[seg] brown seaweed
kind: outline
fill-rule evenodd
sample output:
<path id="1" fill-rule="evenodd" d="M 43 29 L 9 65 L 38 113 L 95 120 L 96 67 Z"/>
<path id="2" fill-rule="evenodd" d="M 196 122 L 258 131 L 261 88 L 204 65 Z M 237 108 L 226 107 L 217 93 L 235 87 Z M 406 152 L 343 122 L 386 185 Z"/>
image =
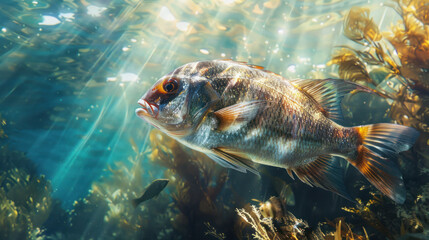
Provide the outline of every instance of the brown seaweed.
<path id="1" fill-rule="evenodd" d="M 343 210 L 359 215 L 367 224 L 377 230 L 388 238 L 390 239 L 394 239 L 392 234 L 379 219 L 376 214 L 376 213 L 370 210 L 373 205 L 380 204 L 380 199 L 374 194 L 373 193 L 374 198 L 370 200 L 365 204 L 363 204 L 361 200 L 357 198 L 357 202 L 356 207 L 343 207 Z"/>
<path id="2" fill-rule="evenodd" d="M 412 1 L 396 1 L 397 5 L 395 9 L 400 15 L 402 20 L 392 28 L 391 32 L 384 32 L 380 34 L 378 28 L 370 17 L 370 9 L 355 7 L 351 9 L 344 22 L 344 34 L 350 39 L 366 46 L 365 50 L 354 49 L 347 47 L 343 47 L 336 52 L 329 64 L 335 64 L 339 66 L 338 70 L 340 77 L 353 81 L 359 81 L 364 83 L 371 83 L 369 86 L 386 98 L 392 99 L 390 116 L 399 123 L 416 128 L 424 132 L 428 132 L 429 109 L 427 107 L 429 88 L 429 74 L 427 70 L 429 66 L 429 29 L 427 12 L 428 6 L 427 1 L 420 0 Z M 387 73 L 383 79 L 374 82 L 368 73 L 373 70 L 375 66 L 383 66 Z M 397 86 L 392 88 L 392 84 Z"/>
<path id="3" fill-rule="evenodd" d="M 340 78 L 351 81 L 356 82 L 361 82 L 374 83 L 370 77 L 368 73 L 365 65 L 363 61 L 358 57 L 356 55 L 353 51 L 343 48 L 335 53 L 331 60 L 327 63 L 330 65 L 335 64 L 339 66 L 338 71 Z"/>
<path id="4" fill-rule="evenodd" d="M 59 203 L 51 197 L 52 189 L 49 181 L 42 175 L 38 176 L 32 163 L 24 154 L 16 151 L 11 150 L 3 145 L 0 149 L 0 165 L 2 168 L 0 174 L 0 239 L 29 239 L 33 237 L 43 236 L 43 230 L 48 219 L 54 217 L 54 215 L 61 214 L 63 210 L 59 207 Z"/>
<path id="5" fill-rule="evenodd" d="M 236 209 L 237 214 L 241 217 L 241 221 L 247 224 L 254 230 L 253 237 L 254 239 L 263 240 L 295 240 L 299 239 L 306 240 L 320 240 L 325 239 L 323 233 L 320 228 L 320 225 L 313 229 L 310 228 L 307 222 L 297 218 L 290 212 L 285 209 L 286 203 L 278 197 L 272 197 L 265 203 L 261 203 L 260 208 L 253 205 L 248 205 L 247 207 L 240 209 Z M 268 211 L 277 214 L 268 214 L 267 216 L 267 208 L 271 208 Z M 240 230 L 243 231 L 243 229 L 246 225 Z"/>
<path id="6" fill-rule="evenodd" d="M 130 139 L 131 147 L 135 153 L 135 156 L 131 156 L 125 161 L 116 161 L 113 166 L 109 166 L 107 170 L 109 174 L 101 178 L 93 183 L 89 192 L 88 196 L 75 202 L 73 208 L 70 212 L 70 226 L 66 234 L 69 237 L 74 238 L 93 239 L 91 238 L 115 239 L 119 236 L 124 239 L 155 238 L 167 233 L 163 232 L 169 228 L 165 225 L 171 216 L 168 206 L 170 199 L 164 192 L 159 195 L 156 201 L 149 201 L 135 208 L 132 204 L 132 199 L 136 198 L 151 181 L 144 181 L 144 176 L 149 174 L 145 169 L 144 164 L 147 164 L 147 152 L 141 152 L 132 139 Z M 97 223 L 97 228 L 92 226 Z M 80 235 L 83 229 L 84 233 Z"/>
<path id="7" fill-rule="evenodd" d="M 402 205 L 396 205 L 390 202 L 383 197 L 369 191 L 370 200 L 364 201 L 358 199 L 355 207 L 343 207 L 344 210 L 366 223 L 361 226 L 371 226 L 373 230 L 369 229 L 369 236 L 380 234 L 389 239 L 406 239 L 414 237 L 423 239 L 427 237 L 429 205 L 427 200 L 428 188 L 427 184 L 423 184 L 429 179 L 429 143 L 428 139 L 429 107 L 429 42 L 428 8 L 429 2 L 425 0 L 397 0 L 393 7 L 402 19 L 391 30 L 381 33 L 370 17 L 370 9 L 362 8 L 352 8 L 344 21 L 344 33 L 349 39 L 364 45 L 364 49 L 343 46 L 334 54 L 330 64 L 335 64 L 339 66 L 338 70 L 340 77 L 351 80 L 359 79 L 360 83 L 368 86 L 385 98 L 389 106 L 389 116 L 397 123 L 414 127 L 423 133 L 411 150 L 401 154 L 399 160 L 407 187 L 407 201 Z M 368 188 L 362 188 L 362 194 L 373 187 L 369 186 Z M 354 78 L 349 76 L 359 76 Z"/>
<path id="8" fill-rule="evenodd" d="M 353 7 L 349 12 L 344 23 L 344 33 L 346 37 L 359 43 L 363 44 L 362 41 L 365 40 L 368 42 L 378 41 L 382 38 L 379 30 L 377 26 L 374 22 L 369 16 L 370 10 L 367 8 Z"/>
<path id="9" fill-rule="evenodd" d="M 2 118 L 1 113 L 0 116 L 0 139 L 5 138 L 7 138 L 7 136 L 3 128 L 3 127 L 7 124 L 5 119 Z"/>
<path id="10" fill-rule="evenodd" d="M 204 229 L 203 223 L 208 222 L 215 222 L 219 224 L 228 224 L 228 222 L 222 221 L 223 217 L 228 215 L 223 204 L 218 197 L 225 184 L 227 177 L 227 170 L 217 165 L 210 159 L 204 155 L 188 149 L 176 141 L 168 137 L 157 130 L 153 130 L 150 134 L 150 140 L 152 147 L 151 158 L 153 162 L 167 168 L 165 176 L 171 179 L 170 185 L 175 187 L 172 195 L 174 202 L 173 206 L 178 210 L 178 214 L 174 219 L 173 226 L 186 237 L 190 238 L 194 238 L 200 234 L 195 229 Z"/>
<path id="11" fill-rule="evenodd" d="M 325 240 L 343 240 L 341 239 L 350 240 L 369 240 L 369 238 L 365 229 L 366 228 L 361 229 L 363 230 L 363 235 L 359 235 L 353 232 L 352 230 L 352 226 L 344 221 L 344 219 L 340 218 L 335 220 L 335 222 L 329 221 L 327 221 L 327 224 L 333 227 L 335 227 L 335 231 L 329 233 L 325 235 Z"/>

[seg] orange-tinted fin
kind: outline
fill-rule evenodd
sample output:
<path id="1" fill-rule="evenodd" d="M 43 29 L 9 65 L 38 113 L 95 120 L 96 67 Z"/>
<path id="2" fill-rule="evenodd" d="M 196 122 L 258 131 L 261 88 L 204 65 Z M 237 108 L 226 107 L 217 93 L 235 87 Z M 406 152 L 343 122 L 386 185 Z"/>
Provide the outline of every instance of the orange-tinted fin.
<path id="1" fill-rule="evenodd" d="M 264 70 L 264 67 L 262 66 L 250 64 L 247 64 L 248 67 L 249 65 L 249 67 L 261 70 Z"/>
<path id="2" fill-rule="evenodd" d="M 376 187 L 382 192 L 398 203 L 402 203 L 405 201 L 406 193 L 401 173 L 397 165 L 396 161 L 398 153 L 409 149 L 414 143 L 419 135 L 418 131 L 410 127 L 393 124 L 382 123 L 378 124 L 355 127 L 360 139 L 361 144 L 357 147 L 357 151 L 349 156 L 348 161 L 354 166 Z"/>
<path id="3" fill-rule="evenodd" d="M 253 162 L 249 159 L 244 154 L 240 154 L 240 156 L 236 153 L 232 151 L 228 152 L 226 152 L 230 150 L 223 148 L 214 148 L 213 150 L 212 148 L 212 153 L 208 154 L 207 155 L 215 161 L 224 167 L 231 168 L 238 171 L 243 172 L 249 171 L 259 176 L 260 176 L 259 172 L 255 168 L 253 165 Z"/>
<path id="4" fill-rule="evenodd" d="M 265 106 L 266 102 L 264 101 L 257 100 L 253 101 L 243 102 L 226 107 L 214 112 L 219 121 L 218 130 L 223 131 L 227 130 L 235 124 L 241 124 L 246 123 L 252 120 L 256 116 L 259 111 L 261 107 Z"/>
<path id="5" fill-rule="evenodd" d="M 229 61 L 245 66 L 256 69 L 260 70 L 267 73 L 279 76 L 281 76 L 271 71 L 267 70 L 262 66 L 250 64 L 246 62 L 242 61 L 235 61 L 231 59 L 219 59 L 222 61 Z"/>
<path id="6" fill-rule="evenodd" d="M 320 105 L 322 111 L 325 116 L 333 120 L 342 120 L 341 101 L 344 96 L 352 91 L 374 92 L 370 89 L 359 85 L 354 83 L 339 79 L 298 79 L 290 81 L 299 89 L 314 99 L 316 103 Z"/>
<path id="7" fill-rule="evenodd" d="M 296 179 L 294 177 L 291 169 L 286 169 L 287 172 L 290 177 L 294 180 Z"/>
<path id="8" fill-rule="evenodd" d="M 344 169 L 339 166 L 339 162 L 331 155 L 320 155 L 313 161 L 305 165 L 295 168 L 291 169 L 297 176 L 301 181 L 311 186 L 316 186 L 333 192 L 351 201 L 353 201 L 349 195 L 344 184 Z"/>

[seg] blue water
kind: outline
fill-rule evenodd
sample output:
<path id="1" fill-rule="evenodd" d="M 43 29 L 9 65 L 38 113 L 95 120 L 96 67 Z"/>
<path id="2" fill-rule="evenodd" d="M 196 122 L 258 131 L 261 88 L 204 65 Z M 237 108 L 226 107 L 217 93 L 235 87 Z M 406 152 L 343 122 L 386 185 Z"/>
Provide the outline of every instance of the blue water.
<path id="1" fill-rule="evenodd" d="M 258 65 L 289 78 L 302 78 L 335 77 L 336 70 L 326 64 L 336 46 L 347 44 L 354 46 L 343 36 L 342 27 L 344 14 L 353 6 L 365 6 L 372 9 L 372 15 L 381 28 L 388 26 L 398 18 L 379 1 L 321 1 L 219 1 L 120 0 L 110 1 L 11 0 L 0 2 L 0 113 L 7 123 L 4 128 L 9 138 L 0 139 L 0 144 L 22 152 L 37 166 L 37 171 L 51 181 L 54 197 L 60 200 L 64 209 L 71 209 L 74 202 L 87 195 L 92 183 L 105 176 L 107 167 L 135 155 L 129 140 L 134 140 L 140 152 L 150 151 L 148 135 L 152 127 L 140 120 L 134 113 L 139 98 L 158 78 L 185 63 L 199 60 L 229 58 Z M 144 175 L 143 187 L 154 178 L 163 176 L 163 170 L 143 158 L 148 170 L 153 170 L 152 176 Z"/>

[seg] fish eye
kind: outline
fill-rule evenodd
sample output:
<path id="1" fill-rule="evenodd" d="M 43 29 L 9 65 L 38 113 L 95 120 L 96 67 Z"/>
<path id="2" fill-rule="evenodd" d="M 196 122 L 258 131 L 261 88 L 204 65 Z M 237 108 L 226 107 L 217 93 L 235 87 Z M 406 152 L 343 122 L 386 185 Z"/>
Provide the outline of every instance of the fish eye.
<path id="1" fill-rule="evenodd" d="M 168 93 L 172 93 L 176 91 L 178 88 L 178 80 L 173 78 L 172 78 L 168 79 L 168 80 L 164 82 L 163 87 L 164 91 Z"/>

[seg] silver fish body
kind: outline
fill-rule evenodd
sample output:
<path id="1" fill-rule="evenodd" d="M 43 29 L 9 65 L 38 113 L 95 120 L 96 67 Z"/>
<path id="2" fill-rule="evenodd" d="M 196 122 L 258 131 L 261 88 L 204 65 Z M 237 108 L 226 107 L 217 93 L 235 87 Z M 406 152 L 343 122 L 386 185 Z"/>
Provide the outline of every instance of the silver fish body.
<path id="1" fill-rule="evenodd" d="M 341 98 L 351 91 L 372 91 L 356 84 L 336 79 L 302 80 L 289 81 L 278 75 L 258 67 L 228 60 L 215 60 L 190 63 L 178 68 L 158 81 L 139 101 L 143 108 L 136 110 L 137 115 L 153 124 L 188 147 L 204 153 L 220 164 L 237 170 L 257 172 L 252 163 L 257 163 L 286 168 L 291 176 L 293 171 L 303 182 L 327 189 L 349 198 L 341 179 L 342 172 L 333 156 L 345 158 L 353 165 L 371 182 L 384 193 L 396 201 L 403 202 L 406 198 L 401 174 L 394 162 L 397 153 L 409 149 L 419 134 L 414 129 L 394 124 L 383 124 L 352 127 L 343 127 L 332 120 L 341 119 Z"/>
<path id="2" fill-rule="evenodd" d="M 235 104 L 246 103 L 251 103 L 257 107 L 251 110 L 255 116 L 249 121 L 237 121 L 231 124 L 227 129 L 219 130 L 219 120 L 215 114 L 208 114 L 199 127 L 192 133 L 176 139 L 188 145 L 205 149 L 212 149 L 220 146 L 243 152 L 255 162 L 273 166 L 290 168 L 299 166 L 308 163 L 312 158 L 321 154 L 346 152 L 355 148 L 351 141 L 345 141 L 338 136 L 351 133 L 350 130 L 339 125 L 324 116 L 310 100 L 289 82 L 276 75 L 263 72 L 258 74 L 245 74 L 246 78 L 242 76 L 238 79 L 231 77 L 229 83 L 225 89 L 219 93 L 221 100 L 213 111 Z M 258 69 L 251 69 L 238 65 L 237 67 L 244 72 L 258 71 Z M 210 84 L 214 85 L 221 77 L 213 80 Z M 235 90 L 240 87 L 240 91 Z"/>

